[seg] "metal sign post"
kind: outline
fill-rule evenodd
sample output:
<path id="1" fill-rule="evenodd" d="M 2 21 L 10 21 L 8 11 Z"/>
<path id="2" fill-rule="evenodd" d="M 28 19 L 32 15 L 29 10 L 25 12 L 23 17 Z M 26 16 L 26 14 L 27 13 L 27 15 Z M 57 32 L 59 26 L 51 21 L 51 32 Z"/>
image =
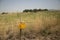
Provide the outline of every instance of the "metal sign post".
<path id="1" fill-rule="evenodd" d="M 20 22 L 19 26 L 20 32 L 20 40 L 21 40 L 21 35 L 22 37 L 21 33 L 22 35 L 22 31 L 25 27 L 27 25 L 23 22 Z"/>
<path id="2" fill-rule="evenodd" d="M 20 40 L 21 40 L 22 29 L 20 29 Z"/>

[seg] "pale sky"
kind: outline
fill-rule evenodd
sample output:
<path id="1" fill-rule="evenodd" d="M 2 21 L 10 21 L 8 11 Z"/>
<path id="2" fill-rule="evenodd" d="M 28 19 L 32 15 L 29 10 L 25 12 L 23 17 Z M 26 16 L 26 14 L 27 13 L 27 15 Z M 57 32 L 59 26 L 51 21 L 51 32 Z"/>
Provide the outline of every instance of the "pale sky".
<path id="1" fill-rule="evenodd" d="M 45 9 L 43 8 L 51 9 L 55 9 L 60 10 L 60 0 L 0 0 L 0 12 L 12 12 L 21 11 L 25 9 L 33 9 L 38 8 Z"/>

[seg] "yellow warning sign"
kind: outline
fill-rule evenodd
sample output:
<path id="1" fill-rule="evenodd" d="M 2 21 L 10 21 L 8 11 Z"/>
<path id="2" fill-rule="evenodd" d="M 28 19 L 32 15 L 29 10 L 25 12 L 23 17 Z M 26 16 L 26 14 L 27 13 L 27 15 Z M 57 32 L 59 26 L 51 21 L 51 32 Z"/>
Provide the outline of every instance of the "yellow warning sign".
<path id="1" fill-rule="evenodd" d="M 26 24 L 22 22 L 21 21 L 18 27 L 21 29 L 24 29 L 26 26 Z"/>

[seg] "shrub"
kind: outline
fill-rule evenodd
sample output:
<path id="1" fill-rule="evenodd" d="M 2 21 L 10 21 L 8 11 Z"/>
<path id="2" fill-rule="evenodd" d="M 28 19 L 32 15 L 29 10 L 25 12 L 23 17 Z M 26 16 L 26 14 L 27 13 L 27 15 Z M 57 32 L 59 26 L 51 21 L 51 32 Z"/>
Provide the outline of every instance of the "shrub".
<path id="1" fill-rule="evenodd" d="M 7 14 L 9 13 L 2 12 L 2 14 Z"/>

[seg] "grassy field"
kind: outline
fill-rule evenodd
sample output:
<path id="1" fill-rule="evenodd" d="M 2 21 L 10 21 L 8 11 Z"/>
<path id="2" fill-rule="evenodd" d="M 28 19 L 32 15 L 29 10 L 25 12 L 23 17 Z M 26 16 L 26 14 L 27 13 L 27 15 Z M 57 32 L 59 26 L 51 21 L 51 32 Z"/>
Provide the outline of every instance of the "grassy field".
<path id="1" fill-rule="evenodd" d="M 26 28 L 21 31 L 23 31 L 22 34 L 22 40 L 60 40 L 60 11 L 42 11 L 40 12 L 35 12 L 37 13 L 32 12 L 24 13 L 23 12 L 19 13 L 12 13 L 4 14 L 0 14 L 0 40 L 19 40 L 20 36 L 19 37 L 20 33 L 19 35 L 20 32 L 18 31 L 20 31 L 18 27 L 18 25 L 20 22 L 24 22 L 26 24 Z"/>

